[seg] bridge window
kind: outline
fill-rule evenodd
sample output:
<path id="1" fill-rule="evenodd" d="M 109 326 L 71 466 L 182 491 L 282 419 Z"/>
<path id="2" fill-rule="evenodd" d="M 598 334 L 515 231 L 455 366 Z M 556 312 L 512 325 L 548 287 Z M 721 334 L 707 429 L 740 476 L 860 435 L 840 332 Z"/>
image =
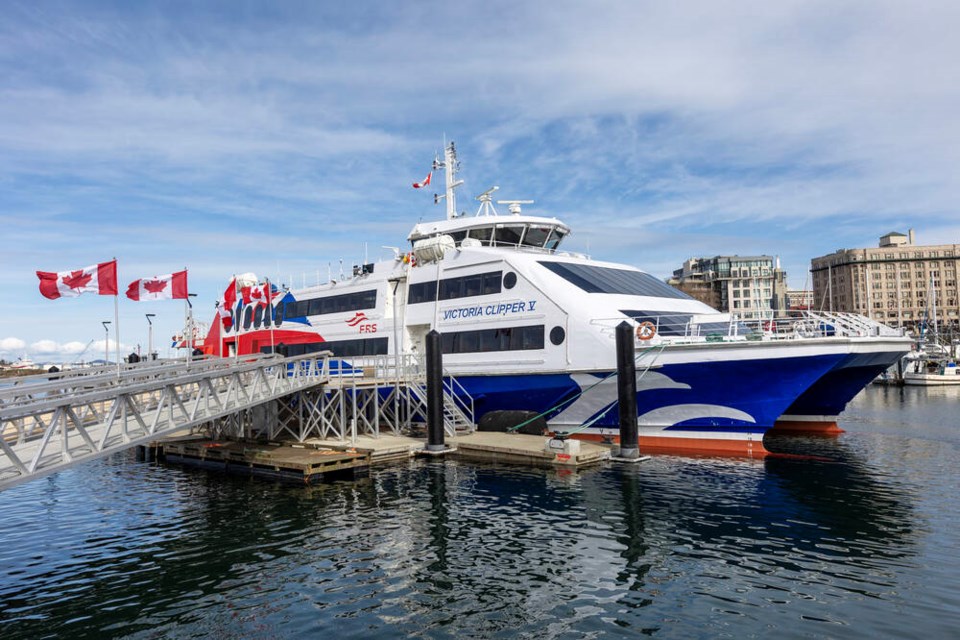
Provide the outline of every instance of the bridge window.
<path id="1" fill-rule="evenodd" d="M 480 241 L 484 245 L 490 245 L 492 236 L 493 228 L 491 227 L 483 227 L 479 228 L 476 228 L 469 230 L 469 237 Z"/>
<path id="2" fill-rule="evenodd" d="M 549 239 L 545 242 L 544 247 L 547 249 L 552 251 L 555 250 L 564 237 L 564 232 L 554 229 L 552 234 Z"/>
<path id="3" fill-rule="evenodd" d="M 503 226 L 497 228 L 494 236 L 496 245 L 501 246 L 515 246 L 519 245 L 524 230 L 524 226 Z"/>
<path id="4" fill-rule="evenodd" d="M 539 248 L 543 247 L 551 231 L 551 227 L 544 227 L 528 226 L 521 243 L 525 246 L 530 246 Z"/>

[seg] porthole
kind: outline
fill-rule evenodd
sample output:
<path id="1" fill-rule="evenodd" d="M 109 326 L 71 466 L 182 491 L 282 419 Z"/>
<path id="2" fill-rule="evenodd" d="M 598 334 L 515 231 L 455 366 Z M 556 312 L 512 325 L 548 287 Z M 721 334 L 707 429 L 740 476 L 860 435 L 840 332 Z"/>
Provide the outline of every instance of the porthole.
<path id="1" fill-rule="evenodd" d="M 263 312 L 263 307 L 258 306 L 255 308 L 254 315 L 253 326 L 256 328 L 260 328 L 263 322 L 264 317 Z"/>
<path id="2" fill-rule="evenodd" d="M 242 325 L 244 330 L 250 329 L 252 321 L 253 311 L 252 307 L 248 306 L 243 309 L 243 321 Z"/>
<path id="3" fill-rule="evenodd" d="M 505 289 L 512 289 L 516 285 L 517 281 L 517 275 L 513 272 L 507 272 L 504 276 L 503 281 L 503 285 Z"/>
<path id="4" fill-rule="evenodd" d="M 565 338 L 565 330 L 560 326 L 554 326 L 551 330 L 549 335 L 551 343 L 558 346 L 562 344 Z"/>

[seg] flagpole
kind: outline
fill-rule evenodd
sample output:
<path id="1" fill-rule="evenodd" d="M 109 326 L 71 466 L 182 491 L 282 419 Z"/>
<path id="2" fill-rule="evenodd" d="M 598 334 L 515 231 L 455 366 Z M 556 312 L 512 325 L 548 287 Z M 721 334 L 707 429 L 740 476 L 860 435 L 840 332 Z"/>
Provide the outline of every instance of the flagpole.
<path id="1" fill-rule="evenodd" d="M 235 320 L 235 327 L 236 331 L 235 338 L 235 361 L 239 361 L 240 339 L 241 337 L 242 325 L 243 305 L 241 303 L 240 309 Z M 236 299 L 234 307 L 236 308 L 237 303 L 242 302 L 242 296 L 236 274 L 234 274 L 234 292 Z"/>
<path id="2" fill-rule="evenodd" d="M 118 308 L 118 293 L 114 295 L 114 314 L 115 318 L 114 322 L 115 326 L 115 340 L 117 363 L 117 377 L 120 378 L 121 372 L 121 359 L 119 351 L 120 341 L 119 315 Z"/>
<path id="3" fill-rule="evenodd" d="M 275 319 L 275 314 L 272 308 L 272 293 L 271 284 L 269 278 L 266 278 L 267 298 L 267 307 L 266 312 L 270 314 L 270 325 L 271 347 L 271 353 L 275 353 L 276 349 L 274 333 Z"/>
<path id="4" fill-rule="evenodd" d="M 188 330 L 189 332 L 188 319 L 188 312 L 189 298 L 185 298 L 184 309 L 184 328 L 182 336 L 186 351 L 186 365 L 189 370 L 191 356 L 191 351 L 189 347 Z"/>

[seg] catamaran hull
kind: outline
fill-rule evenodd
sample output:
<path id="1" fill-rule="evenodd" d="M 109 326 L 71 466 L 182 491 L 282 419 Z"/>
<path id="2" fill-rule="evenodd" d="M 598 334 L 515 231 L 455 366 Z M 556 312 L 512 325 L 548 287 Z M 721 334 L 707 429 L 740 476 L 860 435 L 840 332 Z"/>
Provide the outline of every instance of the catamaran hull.
<path id="1" fill-rule="evenodd" d="M 887 340 L 850 338 L 850 352 L 839 362 L 798 397 L 776 421 L 775 430 L 780 431 L 832 434 L 843 433 L 837 424 L 838 417 L 857 394 L 910 350 L 911 341 L 906 338 L 891 338 Z"/>
<path id="2" fill-rule="evenodd" d="M 638 372 L 637 394 L 639 445 L 646 450 L 675 451 L 753 455 L 766 453 L 762 443 L 764 434 L 796 397 L 845 357 L 842 353 L 828 353 L 814 356 L 755 360 L 736 360 L 666 364 L 655 369 Z M 568 432 L 581 439 L 618 442 L 619 416 L 617 408 L 617 380 L 612 370 L 564 374 L 458 375 L 457 380 L 473 398 L 475 415 L 478 420 L 490 412 L 522 410 L 543 414 L 551 430 Z"/>

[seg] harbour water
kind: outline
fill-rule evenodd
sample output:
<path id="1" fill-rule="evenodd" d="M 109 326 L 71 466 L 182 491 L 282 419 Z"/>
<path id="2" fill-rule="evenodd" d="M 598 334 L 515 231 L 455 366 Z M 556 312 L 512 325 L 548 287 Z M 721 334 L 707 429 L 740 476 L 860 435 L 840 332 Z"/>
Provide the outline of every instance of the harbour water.
<path id="1" fill-rule="evenodd" d="M 302 638 L 335 637 L 540 638 L 633 637 L 641 633 L 668 638 L 762 637 L 797 638 L 955 637 L 960 621 L 960 471 L 960 389 L 870 387 L 859 395 L 844 414 L 839 438 L 768 438 L 768 447 L 790 454 L 757 460 L 657 456 L 638 466 L 611 465 L 579 472 L 422 460 L 375 469 L 365 478 L 304 488 L 137 462 L 131 452 L 0 492 L 0 638 Z"/>

